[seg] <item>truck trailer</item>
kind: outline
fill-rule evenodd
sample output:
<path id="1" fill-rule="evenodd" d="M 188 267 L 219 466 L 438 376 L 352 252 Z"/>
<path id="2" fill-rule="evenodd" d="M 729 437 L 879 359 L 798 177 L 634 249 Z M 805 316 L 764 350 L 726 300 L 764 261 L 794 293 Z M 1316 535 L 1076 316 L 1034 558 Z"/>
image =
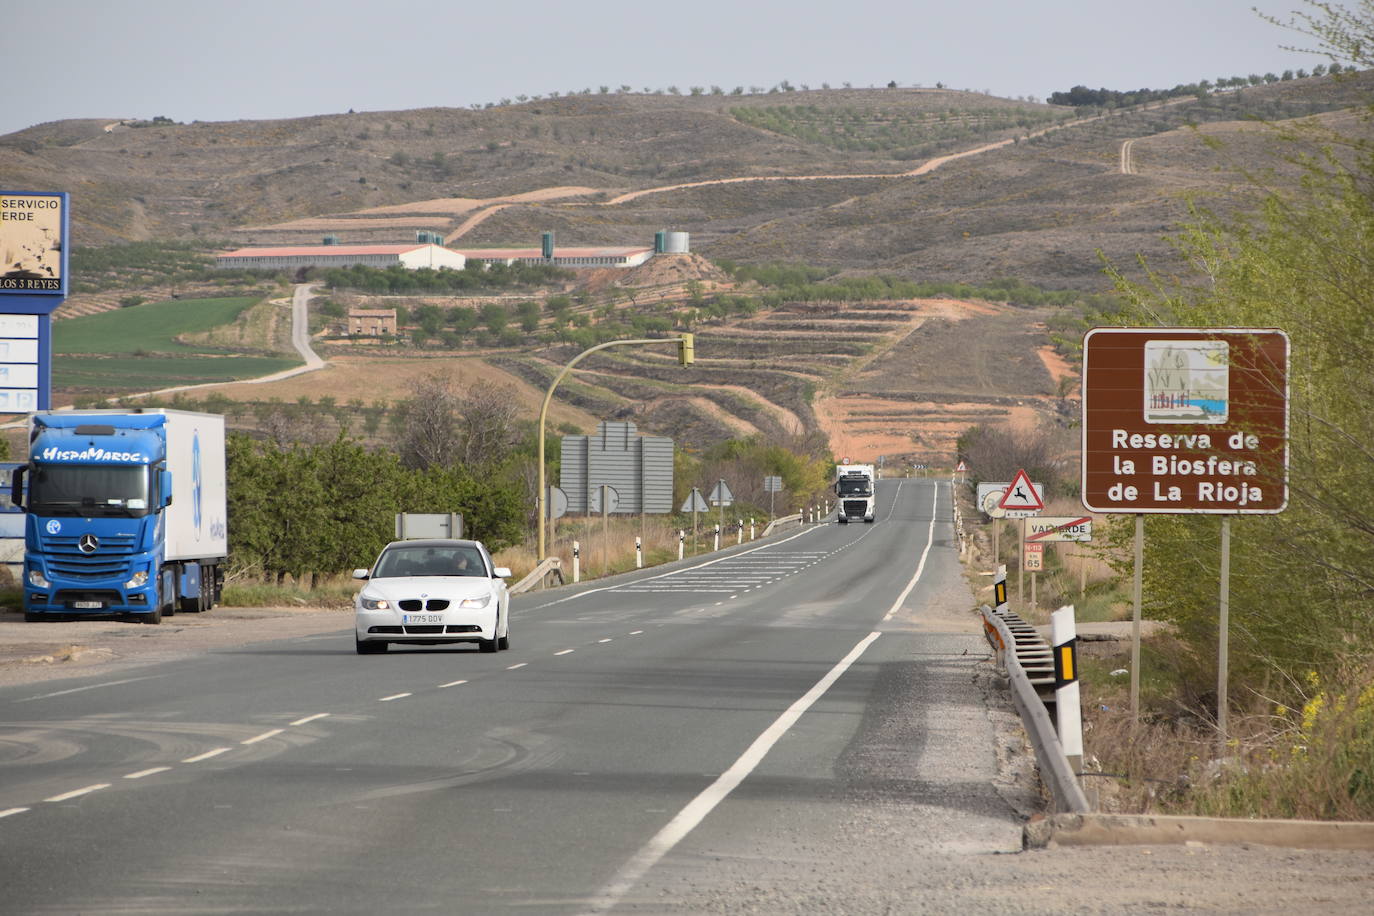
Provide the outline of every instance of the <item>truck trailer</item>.
<path id="1" fill-rule="evenodd" d="M 873 465 L 849 464 L 840 464 L 836 470 L 836 481 L 834 489 L 837 499 L 837 521 L 842 524 L 861 519 L 868 523 L 874 522 L 875 504 L 875 470 Z"/>
<path id="2" fill-rule="evenodd" d="M 33 621 L 78 615 L 128 615 L 151 625 L 178 611 L 209 611 L 221 598 L 227 549 L 227 508 L 224 419 L 219 415 L 166 409 L 42 411 L 30 416 L 29 460 L 11 475 L 11 500 L 26 510 L 23 579 L 25 620 Z"/>

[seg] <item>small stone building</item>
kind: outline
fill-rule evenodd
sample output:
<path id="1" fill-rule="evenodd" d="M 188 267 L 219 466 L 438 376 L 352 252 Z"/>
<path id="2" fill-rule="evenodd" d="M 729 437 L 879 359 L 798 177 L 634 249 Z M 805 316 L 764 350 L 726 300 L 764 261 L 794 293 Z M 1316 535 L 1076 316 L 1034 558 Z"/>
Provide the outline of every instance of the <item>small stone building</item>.
<path id="1" fill-rule="evenodd" d="M 367 336 L 376 337 L 397 335 L 397 313 L 394 309 L 350 309 L 347 318 L 347 332 L 349 336 Z"/>

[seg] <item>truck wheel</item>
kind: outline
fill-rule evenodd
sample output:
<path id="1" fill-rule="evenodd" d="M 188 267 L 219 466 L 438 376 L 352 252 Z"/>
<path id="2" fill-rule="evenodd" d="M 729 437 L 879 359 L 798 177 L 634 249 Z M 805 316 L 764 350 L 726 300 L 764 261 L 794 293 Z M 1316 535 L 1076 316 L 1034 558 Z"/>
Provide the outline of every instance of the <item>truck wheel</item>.
<path id="1" fill-rule="evenodd" d="M 161 624 L 164 613 L 162 608 L 157 608 L 149 613 L 138 615 L 140 623 L 151 625 Z"/>
<path id="2" fill-rule="evenodd" d="M 25 611 L 24 616 L 25 622 L 41 622 L 45 620 L 46 616 L 40 613 Z"/>

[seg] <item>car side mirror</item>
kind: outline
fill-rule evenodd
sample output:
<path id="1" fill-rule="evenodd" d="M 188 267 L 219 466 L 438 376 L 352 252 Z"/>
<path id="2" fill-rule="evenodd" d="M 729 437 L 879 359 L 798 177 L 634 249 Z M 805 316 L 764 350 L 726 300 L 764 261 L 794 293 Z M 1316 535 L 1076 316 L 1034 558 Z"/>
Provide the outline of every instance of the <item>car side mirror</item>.
<path id="1" fill-rule="evenodd" d="M 369 578 L 369 570 L 365 568 L 358 568 L 353 570 L 352 574 L 352 578 L 356 579 L 365 580 Z"/>
<path id="2" fill-rule="evenodd" d="M 493 573 L 493 578 L 505 579 L 512 577 L 512 571 L 506 567 L 495 567 Z"/>

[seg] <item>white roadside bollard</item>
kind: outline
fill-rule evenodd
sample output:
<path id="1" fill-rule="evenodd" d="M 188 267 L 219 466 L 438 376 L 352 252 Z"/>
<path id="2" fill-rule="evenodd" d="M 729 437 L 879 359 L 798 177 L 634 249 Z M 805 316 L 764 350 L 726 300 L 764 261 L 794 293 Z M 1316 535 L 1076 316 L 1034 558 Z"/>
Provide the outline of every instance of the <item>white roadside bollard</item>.
<path id="1" fill-rule="evenodd" d="M 573 541 L 572 550 L 572 581 L 576 583 L 580 582 L 580 543 L 577 541 Z"/>
<path id="2" fill-rule="evenodd" d="M 681 529 L 679 530 L 678 547 L 678 560 L 682 560 L 684 558 L 685 548 L 685 531 Z"/>
<path id="3" fill-rule="evenodd" d="M 1080 688 L 1078 680 L 1075 613 L 1073 604 L 1061 608 L 1051 614 L 1051 641 L 1054 653 L 1056 724 L 1060 743 L 1072 771 L 1076 774 L 1082 770 L 1083 751 Z"/>
<path id="4" fill-rule="evenodd" d="M 751 541 L 755 539 L 755 520 L 752 516 L 749 521 L 749 538 Z"/>
<path id="5" fill-rule="evenodd" d="M 636 569 L 643 569 L 642 537 L 636 536 L 635 540 L 636 562 Z"/>
<path id="6" fill-rule="evenodd" d="M 721 532 L 719 524 L 715 524 L 714 528 L 713 547 L 713 551 L 718 551 L 720 548 L 720 536 Z"/>
<path id="7" fill-rule="evenodd" d="M 742 544 L 744 527 L 742 519 L 737 519 L 737 545 Z"/>

